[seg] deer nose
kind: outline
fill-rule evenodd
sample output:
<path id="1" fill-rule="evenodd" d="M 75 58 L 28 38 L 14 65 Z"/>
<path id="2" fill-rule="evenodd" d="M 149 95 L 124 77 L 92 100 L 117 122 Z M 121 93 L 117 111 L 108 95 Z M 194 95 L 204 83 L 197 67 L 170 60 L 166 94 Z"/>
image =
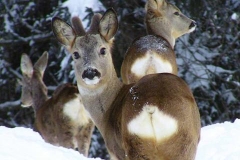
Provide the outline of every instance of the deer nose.
<path id="1" fill-rule="evenodd" d="M 191 29 L 195 27 L 196 27 L 197 23 L 194 21 L 192 21 L 189 27 L 189 29 Z"/>
<path id="2" fill-rule="evenodd" d="M 95 78 L 93 77 L 98 77 L 98 79 L 101 75 L 100 72 L 96 69 L 90 68 L 88 68 L 83 72 L 82 77 L 83 79 L 87 78 L 87 79 L 92 80 Z"/>

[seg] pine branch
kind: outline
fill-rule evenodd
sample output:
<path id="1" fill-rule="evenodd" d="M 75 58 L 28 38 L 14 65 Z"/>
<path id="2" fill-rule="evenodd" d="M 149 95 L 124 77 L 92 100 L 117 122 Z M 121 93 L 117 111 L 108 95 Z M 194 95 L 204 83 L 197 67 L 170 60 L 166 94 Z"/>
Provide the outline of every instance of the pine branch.
<path id="1" fill-rule="evenodd" d="M 0 40 L 0 46 L 5 46 L 15 44 L 26 44 L 31 42 L 29 41 L 40 42 L 44 41 L 46 40 L 53 36 L 52 33 L 51 31 L 50 33 L 42 34 L 35 35 L 27 37 L 22 37 L 18 35 L 18 37 L 15 33 L 14 36 L 17 36 L 17 39 L 5 40 Z"/>
<path id="2" fill-rule="evenodd" d="M 0 104 L 0 109 L 5 110 L 19 107 L 21 103 L 21 101 L 19 100 L 15 100 L 17 101 L 10 101 Z"/>

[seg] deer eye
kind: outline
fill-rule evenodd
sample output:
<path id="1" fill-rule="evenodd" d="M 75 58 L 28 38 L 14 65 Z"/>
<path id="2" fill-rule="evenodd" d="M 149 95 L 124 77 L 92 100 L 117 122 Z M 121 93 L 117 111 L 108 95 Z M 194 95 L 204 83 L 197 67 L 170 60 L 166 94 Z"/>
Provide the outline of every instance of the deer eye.
<path id="1" fill-rule="evenodd" d="M 180 15 L 179 12 L 174 12 L 174 15 L 179 16 Z"/>
<path id="2" fill-rule="evenodd" d="M 107 54 L 106 53 L 106 48 L 101 48 L 100 50 L 100 54 L 103 55 Z"/>
<path id="3" fill-rule="evenodd" d="M 79 59 L 80 57 L 79 53 L 75 51 L 73 54 L 73 55 L 75 59 Z"/>

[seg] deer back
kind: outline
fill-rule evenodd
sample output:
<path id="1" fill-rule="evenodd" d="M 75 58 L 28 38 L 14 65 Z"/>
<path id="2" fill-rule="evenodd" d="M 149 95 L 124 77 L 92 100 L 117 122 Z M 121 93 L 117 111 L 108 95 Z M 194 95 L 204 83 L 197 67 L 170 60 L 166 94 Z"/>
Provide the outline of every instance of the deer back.
<path id="1" fill-rule="evenodd" d="M 175 53 L 173 49 L 175 44 L 175 40 L 179 37 L 194 30 L 196 26 L 195 22 L 184 15 L 181 12 L 176 6 L 163 0 L 148 0 L 146 4 L 146 11 L 145 22 L 147 31 L 149 35 L 142 37 L 138 38 L 131 44 L 126 53 L 122 65 L 121 70 L 121 74 L 123 82 L 127 84 L 133 83 L 137 81 L 145 75 L 153 73 L 171 73 L 176 75 L 178 74 L 178 70 Z"/>
<path id="2" fill-rule="evenodd" d="M 86 34 L 82 37 L 75 34 L 74 28 L 59 19 L 53 18 L 53 28 L 56 38 L 68 48 L 74 60 L 74 67 L 79 90 L 81 94 L 84 106 L 90 115 L 103 137 L 109 152 L 111 159 L 159 159 L 166 160 L 170 159 L 179 160 L 193 160 L 196 154 L 196 150 L 200 135 L 200 119 L 198 109 L 191 91 L 183 80 L 175 75 L 166 73 L 146 75 L 140 80 L 134 84 L 127 85 L 123 85 L 116 75 L 112 61 L 110 49 L 111 44 L 110 41 L 116 32 L 117 24 L 117 14 L 111 9 L 106 11 L 100 21 L 98 34 Z M 71 33 L 70 38 L 68 34 L 64 33 Z"/>
<path id="3" fill-rule="evenodd" d="M 136 82 L 144 76 L 149 74 L 158 73 L 171 73 L 177 75 L 178 71 L 178 70 L 176 62 L 176 57 L 174 51 L 170 45 L 165 39 L 160 36 L 154 35 L 146 35 L 148 36 L 141 37 L 133 41 L 133 42 L 128 49 L 124 58 L 121 69 L 121 73 L 122 81 L 126 84 L 134 83 Z"/>
<path id="4" fill-rule="evenodd" d="M 34 109 L 35 113 L 35 121 L 34 125 L 35 129 L 39 132 L 45 141 L 54 145 L 61 146 L 68 148 L 78 148 L 79 152 L 87 156 L 91 137 L 94 125 L 90 119 L 89 115 L 84 108 L 77 87 L 69 83 L 58 86 L 54 92 L 51 98 L 47 98 L 47 89 L 42 79 L 45 70 L 47 65 L 48 56 L 47 52 L 44 52 L 37 62 L 33 66 L 31 61 L 29 57 L 25 54 L 22 55 L 21 64 L 21 68 L 23 75 L 22 83 L 23 83 L 22 91 L 22 95 L 21 99 L 24 106 L 28 106 L 32 105 Z"/>
<path id="5" fill-rule="evenodd" d="M 166 73 L 162 73 L 160 74 L 152 74 L 144 77 L 131 87 L 124 101 L 122 112 L 122 123 L 123 145 L 126 149 L 128 153 L 124 152 L 131 158 L 128 159 L 143 159 L 147 157 L 147 159 L 161 159 L 165 160 L 169 159 L 182 160 L 192 160 L 195 158 L 197 147 L 200 137 L 200 117 L 197 105 L 191 92 L 186 83 L 180 78 L 172 74 Z"/>
<path id="6" fill-rule="evenodd" d="M 51 98 L 41 107 L 37 113 L 35 123 L 36 128 L 40 133 L 45 140 L 46 141 L 52 144 L 74 149 L 78 148 L 79 152 L 87 157 L 91 141 L 91 137 L 94 127 L 94 125 L 90 118 L 89 114 L 84 108 L 77 87 L 70 83 L 66 83 L 59 86 L 53 94 Z"/>
<path id="7" fill-rule="evenodd" d="M 166 73 L 162 73 L 160 74 L 153 74 L 147 75 L 134 84 L 124 85 L 116 97 L 106 115 L 104 121 L 108 122 L 105 127 L 105 134 L 108 139 L 115 139 L 115 142 L 111 141 L 106 141 L 106 145 L 111 147 L 113 153 L 118 153 L 118 159 L 157 159 L 166 160 L 170 159 L 183 160 L 194 160 L 200 138 L 200 132 L 201 126 L 200 121 L 200 117 L 197 105 L 193 96 L 187 84 L 180 78 L 172 74 Z"/>

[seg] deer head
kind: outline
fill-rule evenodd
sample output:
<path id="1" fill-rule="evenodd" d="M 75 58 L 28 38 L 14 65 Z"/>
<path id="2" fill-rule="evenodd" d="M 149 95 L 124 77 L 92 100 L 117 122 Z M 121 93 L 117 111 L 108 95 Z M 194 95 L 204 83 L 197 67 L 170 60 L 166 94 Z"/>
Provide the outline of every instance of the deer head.
<path id="1" fill-rule="evenodd" d="M 191 92 L 185 82 L 177 76 L 170 74 L 154 74 L 145 76 L 135 84 L 127 85 L 123 85 L 116 75 L 112 61 L 110 49 L 112 45 L 112 39 L 117 29 L 117 15 L 112 9 L 108 9 L 99 22 L 99 28 L 97 33 L 88 33 L 78 36 L 74 28 L 69 25 L 58 18 L 53 18 L 52 24 L 52 28 L 58 41 L 64 44 L 71 54 L 74 61 L 74 67 L 79 90 L 83 101 L 84 106 L 91 116 L 92 119 L 102 135 L 108 149 L 111 159 L 161 159 L 165 160 L 170 159 L 193 160 L 195 156 L 197 146 L 200 134 L 200 118 L 197 106 Z"/>
<path id="2" fill-rule="evenodd" d="M 163 37 L 169 42 L 173 48 L 175 44 L 175 40 L 179 37 L 187 33 L 189 33 L 195 30 L 196 26 L 196 22 L 189 18 L 184 15 L 177 7 L 170 3 L 164 0 L 148 0 L 145 7 L 146 9 L 145 23 L 146 25 L 148 34 L 159 35 Z"/>
<path id="3" fill-rule="evenodd" d="M 175 44 L 175 40 L 179 37 L 185 34 L 193 31 L 196 27 L 196 23 L 181 13 L 181 12 L 177 7 L 170 3 L 164 0 L 148 0 L 145 7 L 146 11 L 145 22 L 147 31 L 149 35 L 141 37 L 133 41 L 126 53 L 124 59 L 121 69 L 121 74 L 123 82 L 126 84 L 134 83 L 144 76 L 148 74 L 157 73 L 171 73 L 177 75 L 178 73 L 178 67 L 176 61 L 176 57 L 173 49 Z"/>
<path id="4" fill-rule="evenodd" d="M 74 22 L 78 19 L 73 19 L 73 23 L 74 29 L 69 25 L 58 18 L 54 17 L 52 21 L 53 31 L 56 37 L 58 38 L 59 42 L 66 46 L 66 47 L 71 54 L 75 63 L 76 78 L 78 83 L 82 85 L 81 89 L 83 89 L 90 86 L 94 89 L 100 86 L 105 83 L 105 79 L 112 78 L 106 73 L 110 72 L 107 70 L 114 70 L 114 68 L 106 63 L 106 61 L 111 61 L 111 57 L 105 55 L 109 55 L 111 52 L 113 37 L 117 30 L 117 20 L 114 16 L 114 10 L 110 10 L 106 12 L 99 23 L 93 23 L 90 28 L 89 32 L 85 32 L 81 25 L 76 25 L 80 22 Z M 89 53 L 97 53 L 99 54 L 93 55 Z M 100 17 L 98 14 L 94 17 Z M 78 26 L 77 32 L 76 30 L 76 26 Z M 81 65 L 83 67 L 77 67 Z M 101 78 L 105 76 L 107 78 Z M 83 44 L 85 45 L 83 48 Z"/>
<path id="5" fill-rule="evenodd" d="M 42 104 L 44 102 L 47 100 L 47 88 L 44 83 L 42 79 L 43 79 L 44 72 L 46 68 L 48 59 L 48 54 L 49 53 L 45 52 L 43 54 L 33 66 L 31 61 L 27 54 L 23 54 L 21 58 L 21 69 L 23 77 L 22 84 L 22 93 L 21 98 L 22 106 L 25 107 L 33 106 L 35 112 Z M 39 102 L 34 101 L 33 99 L 39 99 Z"/>

